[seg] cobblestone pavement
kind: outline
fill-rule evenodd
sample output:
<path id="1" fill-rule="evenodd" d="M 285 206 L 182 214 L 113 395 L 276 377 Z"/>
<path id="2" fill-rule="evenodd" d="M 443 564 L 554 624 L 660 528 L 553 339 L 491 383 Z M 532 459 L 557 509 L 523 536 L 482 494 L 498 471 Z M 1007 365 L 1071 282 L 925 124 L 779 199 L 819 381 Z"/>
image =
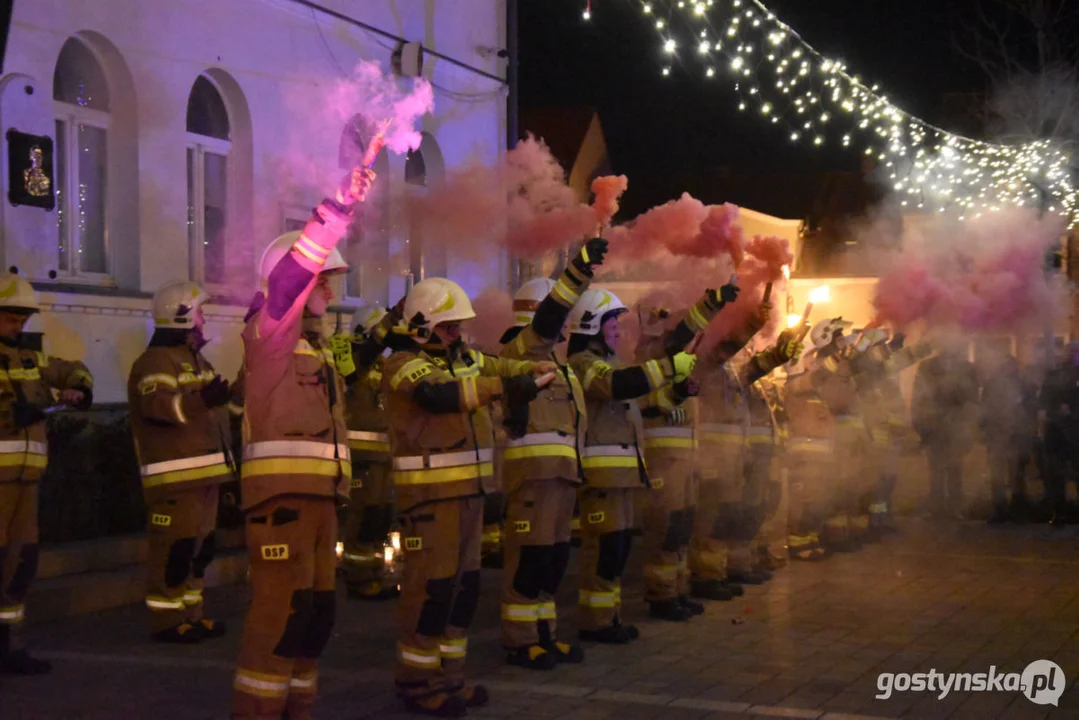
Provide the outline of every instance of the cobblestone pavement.
<path id="1" fill-rule="evenodd" d="M 748 720 L 767 717 L 845 720 L 876 718 L 1034 719 L 1079 717 L 1079 528 L 1056 530 L 1043 526 L 992 528 L 977 523 L 935 524 L 911 520 L 902 524 L 902 533 L 874 546 L 818 564 L 791 566 L 734 602 L 710 604 L 706 615 L 682 625 L 646 620 L 636 580 L 627 591 L 627 617 L 641 626 L 641 639 L 629 647 L 587 646 L 587 664 L 537 673 L 503 665 L 497 625 L 498 571 L 485 571 L 483 598 L 470 645 L 471 672 L 493 691 L 492 705 L 469 715 L 489 718 L 672 719 Z M 143 609 L 132 607 L 31 627 L 31 638 L 38 653 L 55 661 L 54 674 L 39 678 L 7 678 L 0 687 L 0 718 L 26 720 L 110 719 L 193 720 L 227 718 L 232 670 L 246 595 L 243 587 L 209 592 L 208 606 L 234 625 L 228 638 L 194 647 L 166 647 L 147 642 Z M 393 603 L 358 603 L 342 599 L 337 628 L 324 658 L 318 718 L 405 718 L 392 698 Z M 1057 707 L 1035 705 L 1018 692 L 952 693 L 940 701 L 933 693 L 896 692 L 889 700 L 876 700 L 878 673 L 955 672 L 1021 672 L 1031 661 L 1053 659 L 1065 672 L 1069 683 Z M 569 578 L 562 598 L 568 625 L 574 621 L 573 578 Z"/>

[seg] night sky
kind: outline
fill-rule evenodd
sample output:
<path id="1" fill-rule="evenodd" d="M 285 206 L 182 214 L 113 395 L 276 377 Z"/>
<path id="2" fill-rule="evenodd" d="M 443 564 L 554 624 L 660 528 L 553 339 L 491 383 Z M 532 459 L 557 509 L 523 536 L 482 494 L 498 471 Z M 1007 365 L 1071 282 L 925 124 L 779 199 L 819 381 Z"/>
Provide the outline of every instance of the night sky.
<path id="1" fill-rule="evenodd" d="M 591 106 L 599 111 L 615 171 L 629 176 L 631 188 L 624 199 L 624 216 L 630 216 L 688 190 L 708 203 L 729 199 L 709 196 L 716 173 L 791 173 L 813 176 L 829 171 L 858 171 L 861 148 L 814 148 L 790 142 L 787 133 L 763 122 L 758 114 L 738 112 L 731 77 L 722 73 L 709 81 L 696 66 L 680 69 L 677 64 L 668 78 L 661 75 L 665 57 L 653 23 L 641 11 L 637 0 L 593 0 L 591 21 L 582 20 L 583 0 L 520 0 L 520 87 L 522 108 L 541 106 Z M 941 104 L 944 93 L 982 90 L 984 83 L 982 72 L 958 56 L 952 38 L 956 11 L 966 0 L 766 0 L 771 10 L 826 56 L 843 59 L 852 73 L 858 74 L 869 84 L 878 83 L 891 100 L 918 117 L 947 124 Z"/>

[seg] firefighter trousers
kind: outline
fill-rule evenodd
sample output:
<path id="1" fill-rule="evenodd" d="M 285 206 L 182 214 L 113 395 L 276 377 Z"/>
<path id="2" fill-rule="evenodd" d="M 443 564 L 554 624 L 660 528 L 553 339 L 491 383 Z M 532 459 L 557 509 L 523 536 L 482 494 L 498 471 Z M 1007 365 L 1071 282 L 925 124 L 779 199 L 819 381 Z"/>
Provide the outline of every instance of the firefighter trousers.
<path id="1" fill-rule="evenodd" d="M 37 483 L 13 483 L 0 483 L 0 658 L 12 651 L 22 649 L 22 631 L 25 614 L 24 601 L 31 583 L 36 575 L 38 563 L 38 502 L 39 492 Z"/>
<path id="2" fill-rule="evenodd" d="M 569 558 L 572 515 L 576 501 L 576 485 L 562 478 L 526 480 L 507 496 L 504 549 L 505 553 L 502 588 L 501 622 L 503 645 L 508 649 L 553 644 L 556 638 L 557 620 L 555 596 L 565 573 Z"/>
<path id="3" fill-rule="evenodd" d="M 389 463 L 376 463 L 368 464 L 354 463 L 350 497 L 343 534 L 343 561 L 347 584 L 358 587 L 379 582 L 382 576 L 384 544 L 393 524 L 394 515 L 393 484 Z"/>
<path id="4" fill-rule="evenodd" d="M 644 493 L 646 501 L 642 511 L 645 599 L 650 602 L 669 600 L 689 592 L 688 549 L 692 533 L 697 491 L 697 478 L 691 463 L 672 459 L 650 461 L 650 472 L 654 473 L 652 493 Z"/>
<path id="5" fill-rule="evenodd" d="M 744 484 L 734 542 L 728 558 L 728 570 L 750 572 L 759 565 L 758 538 L 765 520 L 765 499 L 772 477 L 774 446 L 769 436 L 768 442 L 757 442 L 749 444 L 744 467 Z"/>
<path id="6" fill-rule="evenodd" d="M 396 681 L 400 693 L 417 698 L 463 686 L 468 633 L 478 605 L 484 497 L 479 496 L 445 500 L 416 507 L 401 515 L 403 555 L 403 572 L 397 616 L 397 652 Z"/>
<path id="7" fill-rule="evenodd" d="M 618 617 L 621 604 L 621 579 L 627 563 L 632 543 L 633 514 L 635 494 L 646 490 L 634 488 L 582 488 L 579 493 L 581 536 L 580 560 L 579 629 L 589 631 L 599 630 L 613 624 Z"/>
<path id="8" fill-rule="evenodd" d="M 279 719 L 286 710 L 291 720 L 308 720 L 317 692 L 318 660 L 331 634 L 335 618 L 335 586 L 337 523 L 335 499 L 322 497 L 278 496 L 247 511 L 245 528 L 250 568 L 251 600 L 246 618 L 234 685 L 233 718 Z"/>
<path id="9" fill-rule="evenodd" d="M 807 438 L 793 441 L 786 454 L 789 477 L 788 545 L 793 554 L 817 546 L 821 529 L 829 511 L 832 456 L 831 444 L 827 441 Z"/>
<path id="10" fill-rule="evenodd" d="M 151 630 L 155 632 L 169 629 L 187 621 L 195 622 L 203 617 L 203 593 L 205 572 L 216 552 L 214 531 L 217 522 L 219 485 L 147 493 L 148 561 L 146 604 L 150 611 Z"/>
<path id="11" fill-rule="evenodd" d="M 772 475 L 766 483 L 764 497 L 763 517 L 764 521 L 758 534 L 758 549 L 775 559 L 785 559 L 787 555 L 788 540 L 787 531 L 789 508 L 789 487 L 788 472 L 785 462 L 773 463 Z"/>
<path id="12" fill-rule="evenodd" d="M 738 520 L 738 511 L 744 487 L 744 457 L 742 442 L 734 443 L 712 444 L 703 446 L 708 464 L 703 470 L 699 488 L 699 495 L 688 555 L 689 572 L 692 582 L 704 582 L 717 581 L 726 578 L 728 570 L 728 554 L 734 537 L 734 529 Z"/>

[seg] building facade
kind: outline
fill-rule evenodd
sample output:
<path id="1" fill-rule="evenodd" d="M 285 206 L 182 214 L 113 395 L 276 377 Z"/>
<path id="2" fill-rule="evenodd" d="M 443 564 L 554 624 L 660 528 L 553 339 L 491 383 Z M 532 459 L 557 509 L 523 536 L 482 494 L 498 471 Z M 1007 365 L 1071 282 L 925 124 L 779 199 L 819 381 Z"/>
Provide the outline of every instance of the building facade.
<path id="1" fill-rule="evenodd" d="M 509 281 L 506 257 L 466 263 L 423 246 L 422 234 L 398 207 L 409 193 L 423 192 L 448 170 L 471 159 L 493 163 L 506 146 L 505 0 L 388 0 L 379 3 L 342 0 L 174 0 L 168 3 L 139 0 L 16 0 L 0 86 L 0 129 L 4 136 L 4 202 L 0 203 L 1 262 L 31 279 L 41 295 L 47 350 L 85 361 L 97 377 L 96 399 L 104 403 L 125 401 L 127 370 L 146 344 L 151 327 L 150 296 L 163 283 L 188 278 L 203 282 L 216 296 L 208 311 L 211 361 L 228 377 L 240 363 L 239 335 L 245 308 L 257 286 L 257 265 L 263 249 L 281 232 L 302 227 L 312 208 L 336 185 L 365 141 L 368 126 L 348 89 L 360 61 L 376 61 L 385 72 L 396 70 L 402 88 L 417 74 L 433 83 L 435 107 L 421 122 L 423 144 L 407 156 L 383 151 L 376 163 L 378 190 L 343 248 L 353 268 L 339 289 L 342 325 L 349 324 L 349 310 L 365 302 L 394 303 L 405 290 L 407 276 L 448 275 L 473 292 Z M 425 48 L 418 64 L 414 42 Z"/>

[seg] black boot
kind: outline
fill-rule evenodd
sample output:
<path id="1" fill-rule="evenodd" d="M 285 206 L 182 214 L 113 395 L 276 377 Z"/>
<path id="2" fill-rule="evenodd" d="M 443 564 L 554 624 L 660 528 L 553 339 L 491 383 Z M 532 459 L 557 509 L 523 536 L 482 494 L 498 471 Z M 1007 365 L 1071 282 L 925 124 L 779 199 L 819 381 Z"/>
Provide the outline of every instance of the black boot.
<path id="1" fill-rule="evenodd" d="M 1011 518 L 1006 505 L 1002 503 L 998 503 L 994 505 L 994 513 L 988 518 L 987 523 L 991 525 L 1003 524 L 1009 522 Z"/>
<path id="2" fill-rule="evenodd" d="M 558 664 L 557 657 L 539 644 L 507 650 L 507 663 L 533 670 L 551 670 Z"/>
<path id="3" fill-rule="evenodd" d="M 689 620 L 693 613 L 687 608 L 681 605 L 676 598 L 666 600 L 650 602 L 650 610 L 649 615 L 654 618 L 677 622 L 684 622 Z"/>
<path id="4" fill-rule="evenodd" d="M 478 684 L 473 685 L 465 685 L 456 691 L 455 695 L 462 700 L 467 708 L 472 708 L 483 707 L 489 704 L 490 698 L 489 694 L 485 686 Z"/>
<path id="5" fill-rule="evenodd" d="M 581 640 L 607 644 L 629 644 L 633 639 L 621 625 L 613 624 L 596 630 L 579 630 L 579 637 Z"/>
<path id="6" fill-rule="evenodd" d="M 628 635 L 631 640 L 635 640 L 639 638 L 640 634 L 638 628 L 631 624 L 623 624 L 620 617 L 616 617 L 613 623 L 615 627 L 620 627 L 622 631 Z"/>
<path id="7" fill-rule="evenodd" d="M 713 580 L 709 581 L 699 581 L 691 583 L 691 595 L 696 598 L 720 601 L 727 601 L 732 600 L 734 596 L 730 589 L 726 587 L 718 580 Z"/>
<path id="8" fill-rule="evenodd" d="M 25 649 L 8 652 L 0 661 L 0 675 L 27 676 L 49 674 L 52 670 L 51 662 L 31 657 Z"/>
<path id="9" fill-rule="evenodd" d="M 225 636 L 227 629 L 225 622 L 217 621 L 205 618 L 190 622 L 198 631 L 202 633 L 203 639 L 215 639 Z"/>
<path id="10" fill-rule="evenodd" d="M 159 631 L 153 634 L 154 639 L 162 642 L 174 644 L 194 644 L 199 642 L 204 638 L 204 634 L 200 629 L 188 622 L 183 622 L 165 630 Z"/>
<path id="11" fill-rule="evenodd" d="M 744 595 L 744 589 L 742 585 L 727 578 L 721 581 L 720 582 L 723 588 L 727 590 L 733 597 L 740 597 Z"/>
<path id="12" fill-rule="evenodd" d="M 677 599 L 680 605 L 686 608 L 694 615 L 702 615 L 705 611 L 704 604 L 692 599 L 688 594 L 681 594 Z"/>
<path id="13" fill-rule="evenodd" d="M 448 690 L 439 690 L 419 695 L 409 695 L 398 692 L 398 696 L 409 712 L 434 717 L 442 717 L 451 718 L 462 717 L 467 714 L 467 705 L 465 700 Z"/>
<path id="14" fill-rule="evenodd" d="M 558 663 L 563 664 L 578 664 L 584 662 L 584 656 L 583 649 L 578 645 L 556 641 L 549 644 L 545 644 L 544 647 L 549 653 L 555 657 Z"/>

